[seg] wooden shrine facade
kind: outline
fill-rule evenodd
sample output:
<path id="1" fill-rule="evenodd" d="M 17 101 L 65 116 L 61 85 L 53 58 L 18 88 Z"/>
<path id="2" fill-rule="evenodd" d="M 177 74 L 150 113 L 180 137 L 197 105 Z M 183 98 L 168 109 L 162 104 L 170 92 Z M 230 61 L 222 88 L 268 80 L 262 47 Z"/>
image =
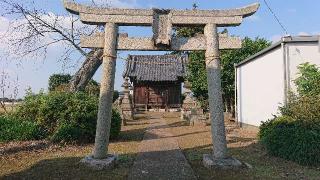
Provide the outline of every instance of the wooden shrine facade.
<path id="1" fill-rule="evenodd" d="M 134 108 L 155 109 L 160 109 L 181 108 L 181 85 L 184 80 L 184 76 L 186 75 L 186 71 L 187 57 L 183 56 L 169 55 L 140 55 L 136 56 L 130 55 L 127 61 L 126 68 L 123 74 L 124 77 L 129 77 L 131 82 L 133 83 L 133 100 Z"/>

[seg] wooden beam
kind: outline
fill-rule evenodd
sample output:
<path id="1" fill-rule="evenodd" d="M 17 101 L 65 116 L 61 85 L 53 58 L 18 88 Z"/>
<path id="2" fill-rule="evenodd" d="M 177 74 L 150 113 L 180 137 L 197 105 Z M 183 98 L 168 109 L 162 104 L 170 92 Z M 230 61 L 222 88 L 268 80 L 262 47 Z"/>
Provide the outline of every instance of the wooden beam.
<path id="1" fill-rule="evenodd" d="M 190 38 L 172 38 L 171 46 L 167 46 L 159 47 L 155 46 L 152 38 L 137 38 L 121 36 L 118 37 L 117 50 L 122 50 L 135 51 L 133 50 L 142 51 L 181 51 L 202 50 L 206 50 L 206 41 L 203 35 L 199 36 Z M 104 37 L 103 33 L 102 33 L 91 36 L 85 36 L 81 38 L 81 47 L 86 48 L 104 48 Z M 238 37 L 227 37 L 224 35 L 219 36 L 219 49 L 236 49 L 241 48 L 241 39 Z"/>

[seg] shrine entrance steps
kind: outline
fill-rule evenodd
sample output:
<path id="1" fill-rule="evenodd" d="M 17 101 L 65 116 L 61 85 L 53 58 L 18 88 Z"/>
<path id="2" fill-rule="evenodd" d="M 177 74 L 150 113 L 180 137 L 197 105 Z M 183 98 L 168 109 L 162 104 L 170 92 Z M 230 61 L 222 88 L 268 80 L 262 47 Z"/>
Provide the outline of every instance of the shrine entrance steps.
<path id="1" fill-rule="evenodd" d="M 144 138 L 139 147 L 139 152 L 137 157 L 129 174 L 128 179 L 131 180 L 148 180 L 152 179 L 179 180 L 191 180 L 196 179 L 195 175 L 192 169 L 184 155 L 180 149 L 177 141 L 170 132 L 169 127 L 166 122 L 162 117 L 162 113 L 148 113 L 150 118 L 149 118 L 151 122 L 145 133 Z"/>

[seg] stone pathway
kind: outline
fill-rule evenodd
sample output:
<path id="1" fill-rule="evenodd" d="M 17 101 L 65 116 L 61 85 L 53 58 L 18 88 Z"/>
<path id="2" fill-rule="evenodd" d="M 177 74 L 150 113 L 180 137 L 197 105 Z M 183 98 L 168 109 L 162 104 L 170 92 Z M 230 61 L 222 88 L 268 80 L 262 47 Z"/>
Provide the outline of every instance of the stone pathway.
<path id="1" fill-rule="evenodd" d="M 196 179 L 195 175 L 191 167 L 188 163 L 185 157 L 180 149 L 177 141 L 172 135 L 167 128 L 169 127 L 166 123 L 164 119 L 162 119 L 160 115 L 153 116 L 150 120 L 151 124 L 149 126 L 139 147 L 139 153 L 129 174 L 128 179 L 131 180 L 148 180 L 152 179 L 157 180 L 159 179 L 164 180 L 188 180 L 186 179 L 192 180 Z"/>

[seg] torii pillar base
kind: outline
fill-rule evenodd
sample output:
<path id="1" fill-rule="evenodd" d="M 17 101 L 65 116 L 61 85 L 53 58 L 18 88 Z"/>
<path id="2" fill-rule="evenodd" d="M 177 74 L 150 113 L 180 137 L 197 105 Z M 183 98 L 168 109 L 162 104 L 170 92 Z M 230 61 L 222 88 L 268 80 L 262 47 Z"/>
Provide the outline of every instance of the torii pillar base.
<path id="1" fill-rule="evenodd" d="M 114 168 L 117 163 L 118 157 L 117 155 L 113 155 L 109 154 L 106 158 L 102 159 L 96 159 L 91 155 L 87 156 L 80 161 L 80 162 L 88 167 L 89 167 L 94 170 L 109 170 Z"/>
<path id="2" fill-rule="evenodd" d="M 236 159 L 232 157 L 220 158 L 213 158 L 215 157 L 211 154 L 204 154 L 203 157 L 203 164 L 206 168 L 211 169 L 223 169 L 221 170 L 237 169 L 246 168 L 247 166 L 247 164 L 245 163 L 243 163 Z"/>

